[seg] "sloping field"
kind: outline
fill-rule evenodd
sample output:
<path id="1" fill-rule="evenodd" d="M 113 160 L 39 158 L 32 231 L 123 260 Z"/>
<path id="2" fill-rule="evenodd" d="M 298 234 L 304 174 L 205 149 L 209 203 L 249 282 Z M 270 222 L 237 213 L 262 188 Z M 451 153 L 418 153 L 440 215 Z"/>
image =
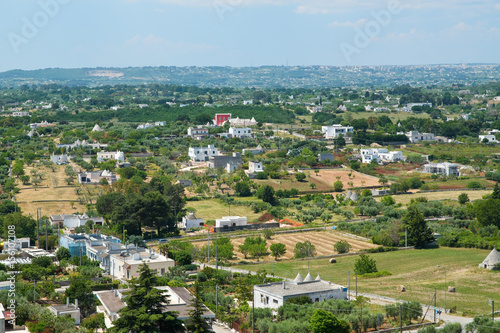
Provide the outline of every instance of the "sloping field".
<path id="1" fill-rule="evenodd" d="M 325 170 L 320 170 L 317 177 L 315 173 L 311 173 L 311 178 L 323 183 L 333 186 L 333 183 L 337 181 L 337 177 L 341 178 L 339 179 L 343 184 L 345 190 L 349 187 L 348 183 L 351 182 L 353 183 L 353 187 L 378 186 L 380 185 L 378 178 L 364 174 L 358 172 L 345 169 L 327 169 Z M 351 177 L 348 175 L 351 174 Z"/>

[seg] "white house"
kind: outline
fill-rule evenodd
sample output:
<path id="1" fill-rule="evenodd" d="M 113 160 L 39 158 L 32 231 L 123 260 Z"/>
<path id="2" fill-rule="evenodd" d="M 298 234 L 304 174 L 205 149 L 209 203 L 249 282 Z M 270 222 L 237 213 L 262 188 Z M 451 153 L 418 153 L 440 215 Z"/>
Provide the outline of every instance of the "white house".
<path id="1" fill-rule="evenodd" d="M 323 110 L 323 106 L 319 105 L 318 106 L 314 105 L 310 105 L 312 106 L 307 106 L 307 110 L 311 113 L 315 113 L 322 112 Z"/>
<path id="2" fill-rule="evenodd" d="M 231 216 L 225 216 L 227 217 L 223 217 L 220 219 L 216 219 L 216 228 L 221 228 L 234 227 L 243 226 L 247 225 L 247 217 Z"/>
<path id="3" fill-rule="evenodd" d="M 205 223 L 205 219 L 198 218 L 191 212 L 186 216 L 182 218 L 182 222 L 178 224 L 180 229 L 185 229 L 187 230 L 195 228 L 200 228 L 204 227 Z"/>
<path id="4" fill-rule="evenodd" d="M 125 162 L 125 155 L 123 152 L 119 151 L 113 152 L 102 151 L 97 153 L 97 160 L 98 162 L 102 162 L 108 160 L 115 160 L 119 162 Z"/>
<path id="5" fill-rule="evenodd" d="M 92 132 L 96 132 L 103 131 L 101 127 L 97 124 L 96 123 L 92 130 Z"/>
<path id="6" fill-rule="evenodd" d="M 12 113 L 12 117 L 24 117 L 29 116 L 29 112 L 27 111 L 15 111 L 13 112 Z"/>
<path id="7" fill-rule="evenodd" d="M 249 162 L 249 169 L 248 171 L 252 173 L 257 173 L 262 172 L 264 171 L 264 167 L 262 162 L 251 162 L 253 161 Z"/>
<path id="8" fill-rule="evenodd" d="M 445 162 L 443 163 L 435 163 L 425 164 L 423 173 L 438 174 L 449 176 L 459 176 L 460 174 L 459 169 L 459 165 L 457 164 Z"/>
<path id="9" fill-rule="evenodd" d="M 349 126 L 344 126 L 337 124 L 338 125 L 328 126 L 323 126 L 322 129 L 322 133 L 324 133 L 326 139 L 333 139 L 337 138 L 341 135 L 346 136 L 353 133 L 353 127 Z"/>
<path id="10" fill-rule="evenodd" d="M 151 270 L 152 268 L 157 274 L 162 275 L 166 273 L 169 267 L 175 266 L 175 261 L 162 255 L 154 253 L 154 250 L 147 251 L 125 250 L 122 253 L 109 255 L 109 264 L 110 274 L 119 279 L 128 279 L 139 276 L 139 267 L 145 262 Z"/>
<path id="11" fill-rule="evenodd" d="M 487 140 L 487 143 L 499 143 L 499 141 L 497 140 L 495 135 L 479 135 L 479 140 L 481 143 Z"/>
<path id="12" fill-rule="evenodd" d="M 67 164 L 69 161 L 69 159 L 67 155 L 66 154 L 56 155 L 53 152 L 53 154 L 50 158 L 51 162 L 55 164 L 61 165 L 63 164 Z"/>
<path id="13" fill-rule="evenodd" d="M 241 119 L 238 117 L 234 119 L 233 118 L 229 120 L 231 126 L 240 126 L 244 127 L 249 126 L 256 126 L 258 123 L 253 116 L 252 119 Z"/>
<path id="14" fill-rule="evenodd" d="M 138 125 L 137 129 L 139 130 L 140 129 L 145 129 L 154 128 L 154 125 L 149 123 L 145 123 L 147 124 L 142 124 Z"/>
<path id="15" fill-rule="evenodd" d="M 78 182 L 81 184 L 99 184 L 102 179 L 106 179 L 109 185 L 113 183 L 119 179 L 114 173 L 108 170 L 101 171 L 103 170 L 97 170 L 99 171 L 81 172 L 78 175 Z"/>
<path id="16" fill-rule="evenodd" d="M 403 161 L 404 157 L 402 151 L 389 151 L 391 152 L 383 153 L 379 153 L 379 159 L 383 162 L 393 163 Z"/>
<path id="17" fill-rule="evenodd" d="M 219 155 L 218 149 L 216 148 L 212 145 L 208 145 L 207 147 L 190 147 L 188 153 L 188 155 L 192 161 L 208 161 L 210 157 Z"/>
<path id="18" fill-rule="evenodd" d="M 196 139 L 200 140 L 204 137 L 209 135 L 209 129 L 207 128 L 202 128 L 200 125 L 199 127 L 195 128 L 192 127 L 188 128 L 187 134 L 191 137 Z"/>
<path id="19" fill-rule="evenodd" d="M 166 123 L 168 122 L 164 121 L 157 121 L 156 123 L 155 121 L 155 126 L 166 126 Z"/>
<path id="20" fill-rule="evenodd" d="M 435 137 L 434 134 L 430 133 L 421 133 L 417 131 L 409 131 L 411 132 L 404 133 L 408 138 L 411 143 L 417 143 L 421 141 L 435 141 Z M 400 134 L 404 134 L 402 133 L 397 133 Z"/>
<path id="21" fill-rule="evenodd" d="M 75 299 L 75 304 L 70 304 L 69 300 L 69 296 L 68 298 L 66 298 L 67 302 L 66 304 L 56 305 L 49 306 L 48 308 L 55 316 L 60 317 L 64 316 L 64 317 L 68 316 L 74 319 L 76 325 L 80 325 L 80 317 L 81 315 L 80 310 L 78 306 L 78 299 Z"/>
<path id="22" fill-rule="evenodd" d="M 49 218 L 52 226 L 64 226 L 71 229 L 78 227 L 83 226 L 91 219 L 95 224 L 104 225 L 104 217 L 90 217 L 85 213 L 82 215 L 78 215 L 74 214 L 70 215 L 51 215 Z"/>
<path id="23" fill-rule="evenodd" d="M 256 308 L 266 308 L 277 309 L 285 303 L 289 299 L 302 296 L 307 296 L 315 303 L 331 299 L 347 299 L 347 288 L 330 282 L 321 280 L 319 274 L 315 280 L 309 272 L 304 280 L 299 273 L 294 281 L 290 282 L 286 281 L 259 285 L 254 286 L 254 297 L 253 301 Z"/>
<path id="24" fill-rule="evenodd" d="M 388 153 L 388 150 L 384 148 L 379 149 L 375 149 L 371 148 L 372 149 L 362 149 L 361 151 L 362 163 L 371 163 L 374 159 L 377 163 L 380 162 L 379 154 L 384 153 Z"/>
<path id="25" fill-rule="evenodd" d="M 247 137 L 251 137 L 252 133 L 252 132 L 251 128 L 240 128 L 233 127 L 229 128 L 229 135 L 233 136 L 231 137 L 243 138 Z"/>
<path id="26" fill-rule="evenodd" d="M 500 253 L 494 248 L 485 259 L 479 266 L 481 268 L 490 269 L 492 269 L 496 266 L 494 265 L 500 264 Z"/>

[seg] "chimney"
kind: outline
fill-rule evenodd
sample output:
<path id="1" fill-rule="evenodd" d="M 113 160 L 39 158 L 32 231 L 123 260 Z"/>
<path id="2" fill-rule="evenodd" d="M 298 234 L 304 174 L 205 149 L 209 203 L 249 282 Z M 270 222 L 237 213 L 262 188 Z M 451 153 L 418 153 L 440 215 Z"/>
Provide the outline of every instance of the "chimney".
<path id="1" fill-rule="evenodd" d="M 78 309 L 78 299 L 75 299 L 75 309 Z"/>
<path id="2" fill-rule="evenodd" d="M 283 281 L 283 289 L 286 289 L 286 283 L 287 282 Z"/>
<path id="3" fill-rule="evenodd" d="M 69 309 L 70 301 L 69 297 L 67 297 L 66 300 L 67 300 L 66 304 L 66 308 L 67 306 Z"/>

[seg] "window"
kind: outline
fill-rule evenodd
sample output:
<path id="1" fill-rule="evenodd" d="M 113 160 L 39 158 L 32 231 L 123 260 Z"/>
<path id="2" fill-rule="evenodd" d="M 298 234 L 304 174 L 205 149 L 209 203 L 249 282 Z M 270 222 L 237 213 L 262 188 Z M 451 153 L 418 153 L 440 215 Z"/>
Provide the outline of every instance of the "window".
<path id="1" fill-rule="evenodd" d="M 319 302 L 319 298 L 316 298 L 315 301 L 316 303 Z"/>
<path id="2" fill-rule="evenodd" d="M 274 299 L 273 300 L 274 305 L 275 304 L 279 304 L 278 300 Z"/>

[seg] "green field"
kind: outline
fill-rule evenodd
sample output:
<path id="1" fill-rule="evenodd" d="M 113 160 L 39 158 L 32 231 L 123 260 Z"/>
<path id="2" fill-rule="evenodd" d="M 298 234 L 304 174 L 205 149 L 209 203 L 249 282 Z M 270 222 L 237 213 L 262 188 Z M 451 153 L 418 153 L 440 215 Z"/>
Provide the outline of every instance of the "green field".
<path id="1" fill-rule="evenodd" d="M 232 205 L 230 207 L 224 204 L 219 201 L 214 199 L 198 201 L 191 201 L 187 203 L 186 208 L 195 208 L 195 215 L 200 218 L 207 220 L 214 220 L 229 215 L 229 207 L 230 209 L 230 216 L 245 216 L 248 218 L 248 222 L 255 222 L 264 213 L 254 213 L 249 207 Z"/>
<path id="2" fill-rule="evenodd" d="M 393 195 L 392 197 L 395 199 L 396 203 L 408 204 L 413 199 L 420 197 L 426 197 L 429 201 L 438 200 L 458 200 L 458 196 L 462 193 L 467 193 L 471 201 L 482 199 L 483 196 L 491 194 L 490 190 L 467 191 L 461 190 L 455 191 L 444 191 L 438 192 L 416 193 L 412 195 L 409 194 L 405 195 Z M 376 200 L 380 201 L 380 198 L 376 198 Z"/>
<path id="3" fill-rule="evenodd" d="M 418 114 L 416 114 L 408 112 L 375 112 L 371 111 L 373 112 L 353 112 L 351 113 L 354 119 L 368 118 L 374 116 L 379 117 L 384 115 L 389 117 L 394 124 L 396 124 L 401 120 L 406 120 L 406 119 L 411 117 L 418 118 L 430 118 L 430 115 L 426 113 Z"/>
<path id="4" fill-rule="evenodd" d="M 445 288 L 443 268 L 438 268 L 437 264 L 447 269 L 447 285 L 457 288 L 455 293 L 447 293 L 447 308 L 456 307 L 459 314 L 473 315 L 487 313 L 492 310 L 487 303 L 489 298 L 500 302 L 500 272 L 494 272 L 478 268 L 478 264 L 482 262 L 489 252 L 485 250 L 471 249 L 442 248 L 427 250 L 412 250 L 373 254 L 369 255 L 377 261 L 377 267 L 379 271 L 386 270 L 394 275 L 373 279 L 358 279 L 358 291 L 392 297 L 399 299 L 418 301 L 427 305 L 432 299 L 435 287 L 437 291 L 437 305 L 444 308 L 444 292 Z M 329 264 L 328 259 L 310 260 L 310 273 L 315 276 L 319 273 L 323 279 L 346 286 L 348 285 L 348 271 L 351 271 L 351 290 L 355 290 L 354 269 L 354 263 L 358 256 L 338 258 L 338 264 Z M 285 261 L 273 264 L 275 275 L 290 278 L 294 278 L 299 271 L 305 277 L 308 269 L 308 261 Z M 271 264 L 244 266 L 256 271 L 262 267 L 271 273 L 272 269 Z M 407 290 L 403 293 L 397 292 L 397 285 L 404 285 Z"/>
<path id="5" fill-rule="evenodd" d="M 422 145 L 414 145 L 403 150 L 406 152 L 410 150 L 410 152 L 428 155 L 433 155 L 437 160 L 442 155 L 448 155 L 454 158 L 459 157 L 463 157 L 471 159 L 475 154 L 483 154 L 490 157 L 494 153 L 500 153 L 500 147 L 495 146 L 480 144 L 469 145 L 467 144 L 437 144 L 428 146 Z"/>

